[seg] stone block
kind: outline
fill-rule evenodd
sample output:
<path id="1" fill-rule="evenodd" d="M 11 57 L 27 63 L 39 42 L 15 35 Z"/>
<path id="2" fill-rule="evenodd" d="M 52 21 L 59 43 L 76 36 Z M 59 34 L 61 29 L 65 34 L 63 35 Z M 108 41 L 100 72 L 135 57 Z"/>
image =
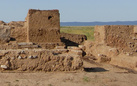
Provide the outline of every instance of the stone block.
<path id="1" fill-rule="evenodd" d="M 56 46 L 55 49 L 64 49 L 66 47 L 64 46 Z"/>
<path id="2" fill-rule="evenodd" d="M 20 46 L 27 45 L 33 45 L 33 43 L 31 42 L 21 42 L 17 44 Z"/>
<path id="3" fill-rule="evenodd" d="M 10 39 L 10 27 L 5 25 L 0 25 L 0 43 L 7 43 Z"/>
<path id="4" fill-rule="evenodd" d="M 69 52 L 68 51 L 67 49 L 53 49 L 52 52 L 54 55 L 65 53 Z"/>
<path id="5" fill-rule="evenodd" d="M 81 55 L 82 57 L 83 51 L 81 50 L 72 50 L 72 49 L 68 52 L 72 54 Z"/>
<path id="6" fill-rule="evenodd" d="M 67 49 L 79 50 L 81 50 L 81 48 L 74 46 L 68 46 Z"/>
<path id="7" fill-rule="evenodd" d="M 5 69 L 9 68 L 5 65 L 1 65 L 1 68 Z"/>
<path id="8" fill-rule="evenodd" d="M 87 48 L 83 45 L 79 45 L 78 47 L 83 50 L 85 50 Z"/>

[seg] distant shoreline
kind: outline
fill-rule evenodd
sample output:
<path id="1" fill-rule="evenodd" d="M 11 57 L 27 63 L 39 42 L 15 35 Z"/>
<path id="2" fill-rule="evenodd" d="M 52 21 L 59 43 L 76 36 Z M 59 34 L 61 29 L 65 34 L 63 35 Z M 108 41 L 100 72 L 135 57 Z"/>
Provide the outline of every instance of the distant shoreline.
<path id="1" fill-rule="evenodd" d="M 137 25 L 137 21 L 115 21 L 113 22 L 60 22 L 60 26 L 89 26 L 102 25 Z"/>

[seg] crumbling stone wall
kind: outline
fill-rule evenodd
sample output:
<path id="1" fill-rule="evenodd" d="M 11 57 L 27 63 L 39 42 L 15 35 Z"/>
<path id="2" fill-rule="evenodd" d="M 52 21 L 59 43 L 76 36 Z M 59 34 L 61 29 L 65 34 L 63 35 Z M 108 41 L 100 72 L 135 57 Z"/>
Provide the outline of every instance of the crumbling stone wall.
<path id="1" fill-rule="evenodd" d="M 7 43 L 10 39 L 10 27 L 6 25 L 0 25 L 0 44 L 2 44 Z"/>
<path id="2" fill-rule="evenodd" d="M 61 40 L 64 44 L 65 43 L 66 46 L 79 46 L 77 45 L 82 44 L 86 39 L 87 41 L 87 37 L 85 35 L 75 34 L 61 33 Z"/>
<path id="3" fill-rule="evenodd" d="M 130 25 L 107 25 L 103 26 L 96 26 L 95 29 L 95 42 L 98 44 L 106 44 L 107 46 L 114 47 L 118 48 L 120 51 L 127 52 L 136 52 L 137 50 L 137 46 L 136 48 L 137 44 L 136 46 L 137 41 L 136 26 Z"/>
<path id="4" fill-rule="evenodd" d="M 27 26 L 25 26 L 25 22 L 23 21 L 16 21 L 18 22 L 13 21 L 7 24 L 11 27 L 11 33 L 10 38 L 11 36 L 11 41 L 22 42 L 27 42 Z"/>
<path id="5" fill-rule="evenodd" d="M 0 42 L 1 44 L 4 40 L 4 44 L 0 45 L 0 73 L 1 71 L 3 72 L 8 71 L 8 72 L 12 71 L 16 72 L 25 71 L 29 72 L 36 71 L 42 71 L 46 72 L 55 71 L 73 71 L 83 69 L 83 64 L 82 57 L 84 52 L 82 46 L 76 47 L 69 47 L 61 46 L 59 45 L 64 45 L 61 41 L 60 27 L 59 16 L 59 11 L 57 10 L 31 10 L 33 9 L 29 10 L 29 11 L 25 21 L 14 22 L 14 21 L 9 23 L 5 23 L 2 21 L 0 21 Z M 76 44 L 81 44 L 85 39 L 86 41 L 86 36 L 82 35 L 65 34 L 61 35 L 66 39 L 78 43 Z"/>
<path id="6" fill-rule="evenodd" d="M 41 71 L 45 72 L 58 71 L 72 71 L 79 70 L 83 68 L 83 62 L 81 58 L 81 55 L 73 54 L 74 55 L 68 54 L 68 49 L 55 49 L 51 50 L 39 49 L 36 49 L 32 50 L 1 50 L 0 53 L 0 71 L 13 71 L 18 72 L 23 71 L 32 72 Z M 72 54 L 72 51 L 71 52 Z"/>
<path id="7" fill-rule="evenodd" d="M 11 27 L 11 36 L 12 40 L 16 41 L 17 42 L 32 42 L 37 43 L 54 42 L 60 42 L 60 26 L 59 11 L 57 10 L 31 10 L 33 9 L 29 10 L 28 15 L 27 13 L 26 21 L 19 21 L 17 22 L 13 21 L 7 24 L 8 25 Z M 2 20 L 0 23 L 3 24 L 5 24 Z"/>
<path id="8" fill-rule="evenodd" d="M 26 18 L 27 22 L 27 38 L 28 42 L 40 43 L 47 42 L 60 42 L 60 26 L 59 11 L 57 10 L 36 10 L 30 9 Z"/>
<path id="9" fill-rule="evenodd" d="M 60 33 L 60 21 L 59 17 L 60 15 L 58 10 L 40 10 L 30 9 L 25 20 L 26 21 L 13 21 L 9 23 L 4 23 L 6 22 L 0 21 L 1 26 L 2 25 L 7 25 L 11 28 L 10 41 L 13 43 L 26 42 L 30 42 L 34 43 L 38 45 L 42 48 L 50 49 L 55 47 L 57 45 L 63 45 L 63 43 L 67 46 L 79 46 L 77 45 L 81 44 L 87 39 L 85 35 L 72 34 L 64 33 Z M 5 46 L 1 46 L 1 49 L 7 49 L 6 44 Z M 16 46 L 15 48 L 17 48 Z"/>
<path id="10" fill-rule="evenodd" d="M 109 63 L 123 67 L 131 68 L 136 70 L 137 66 L 137 57 L 136 59 L 137 53 L 137 26 L 129 25 L 106 25 L 104 26 L 96 26 L 94 31 L 96 32 L 94 33 L 95 39 L 95 43 L 91 50 L 93 55 L 95 55 L 100 61 L 100 63 L 103 57 L 103 60 L 108 61 L 109 61 Z"/>

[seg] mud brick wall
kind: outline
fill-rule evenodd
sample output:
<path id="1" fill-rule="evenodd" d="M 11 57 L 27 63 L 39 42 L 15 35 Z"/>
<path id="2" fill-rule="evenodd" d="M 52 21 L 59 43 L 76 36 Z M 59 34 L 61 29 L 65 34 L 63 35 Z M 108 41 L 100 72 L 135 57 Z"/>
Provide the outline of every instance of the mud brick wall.
<path id="1" fill-rule="evenodd" d="M 96 44 L 104 44 L 106 39 L 106 37 L 105 26 L 95 26 L 94 32 L 94 36 Z"/>
<path id="2" fill-rule="evenodd" d="M 79 46 L 77 45 L 82 44 L 86 39 L 87 41 L 87 37 L 84 35 L 75 34 L 61 33 L 61 40 L 64 44 L 65 43 L 66 46 Z"/>
<path id="3" fill-rule="evenodd" d="M 108 46 L 115 47 L 119 49 L 120 51 L 129 52 L 133 52 L 131 53 L 137 52 L 137 26 L 129 25 L 106 25 L 104 26 L 96 26 L 95 29 L 95 35 L 94 33 L 95 38 L 95 42 L 98 44 L 106 44 Z"/>
<path id="4" fill-rule="evenodd" d="M 119 47 L 123 49 L 128 47 L 127 44 L 129 42 L 133 42 L 132 37 L 133 30 L 133 26 L 124 25 L 118 26 L 120 25 L 117 25 L 113 26 L 105 26 L 106 30 L 106 41 L 107 45 L 114 47 Z"/>
<path id="5" fill-rule="evenodd" d="M 46 42 L 60 42 L 60 20 L 59 15 L 60 15 L 58 10 L 36 10 L 30 9 L 26 18 L 28 28 L 27 29 L 27 41 L 30 42 L 38 43 L 39 41 L 39 43 Z"/>
<path id="6" fill-rule="evenodd" d="M 1 50 L 0 53 L 0 58 L 1 56 L 0 63 L 0 72 L 3 71 L 3 72 L 6 71 L 13 72 L 11 71 L 18 72 L 36 72 L 45 72 L 62 71 L 70 71 L 81 70 L 83 67 L 83 62 L 81 58 L 81 56 L 77 55 L 71 56 L 67 54 L 68 49 L 60 50 L 49 50 L 41 49 L 37 49 L 35 50 Z M 56 53 L 56 55 L 53 54 Z"/>
<path id="7" fill-rule="evenodd" d="M 11 36 L 10 34 L 11 38 L 11 41 L 23 42 L 27 42 L 27 26 L 25 26 L 25 22 L 23 21 L 19 21 L 17 22 L 13 21 L 7 24 L 11 27 Z"/>

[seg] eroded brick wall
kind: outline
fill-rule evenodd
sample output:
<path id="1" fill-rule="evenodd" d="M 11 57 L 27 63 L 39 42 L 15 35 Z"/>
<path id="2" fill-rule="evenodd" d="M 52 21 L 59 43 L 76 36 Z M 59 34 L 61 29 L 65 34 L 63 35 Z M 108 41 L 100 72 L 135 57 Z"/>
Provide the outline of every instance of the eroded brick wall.
<path id="1" fill-rule="evenodd" d="M 95 40 L 96 44 L 105 44 L 105 45 L 118 48 L 120 51 L 129 52 L 133 52 L 131 53 L 137 52 L 137 28 L 136 28 L 137 26 L 129 25 L 106 25 L 104 26 L 96 26 L 95 29 Z"/>
<path id="2" fill-rule="evenodd" d="M 27 38 L 28 42 L 33 42 L 35 43 L 40 42 L 38 43 L 42 42 L 40 43 L 45 42 L 60 42 L 60 26 L 59 11 L 57 10 L 34 10 L 30 9 L 27 16 L 26 21 L 27 19 L 27 27 L 28 25 L 27 32 Z"/>
<path id="3" fill-rule="evenodd" d="M 20 72 L 37 72 L 37 71 L 40 72 L 44 71 L 45 72 L 62 71 L 72 71 L 79 70 L 83 69 L 83 62 L 81 58 L 81 55 L 74 54 L 72 55 L 67 55 L 69 54 L 67 49 L 54 49 L 50 50 L 40 49 L 36 49 L 32 50 L 1 50 L 0 55 L 1 55 L 0 64 L 0 72 L 3 71 L 3 72 L 6 71 L 13 72 L 11 71 Z M 71 50 L 70 53 L 72 53 Z"/>
<path id="4" fill-rule="evenodd" d="M 23 21 L 19 21 L 17 22 L 13 21 L 7 24 L 11 27 L 11 33 L 10 38 L 11 36 L 11 41 L 22 42 L 27 42 L 27 26 L 25 26 L 25 22 Z"/>

